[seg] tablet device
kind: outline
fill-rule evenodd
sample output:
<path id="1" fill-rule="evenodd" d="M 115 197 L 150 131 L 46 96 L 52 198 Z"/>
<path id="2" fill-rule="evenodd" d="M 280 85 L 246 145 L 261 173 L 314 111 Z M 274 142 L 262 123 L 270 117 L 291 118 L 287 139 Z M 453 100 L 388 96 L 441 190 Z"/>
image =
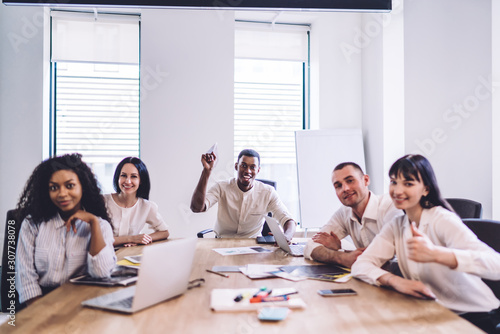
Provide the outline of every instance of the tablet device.
<path id="1" fill-rule="evenodd" d="M 270 235 L 266 236 L 259 236 L 256 238 L 256 242 L 259 244 L 275 244 L 276 242 L 274 236 Z"/>

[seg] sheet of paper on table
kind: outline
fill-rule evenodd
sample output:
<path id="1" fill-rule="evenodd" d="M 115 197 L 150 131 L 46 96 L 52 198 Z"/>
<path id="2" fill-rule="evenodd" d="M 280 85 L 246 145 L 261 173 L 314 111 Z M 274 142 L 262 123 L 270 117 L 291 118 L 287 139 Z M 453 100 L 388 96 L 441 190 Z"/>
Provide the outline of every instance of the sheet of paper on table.
<path id="1" fill-rule="evenodd" d="M 274 277 L 276 276 L 270 273 L 273 272 L 280 271 L 279 267 L 282 267 L 279 265 L 273 265 L 253 264 L 249 264 L 245 267 L 240 267 L 240 271 L 248 277 L 252 279 L 267 278 Z"/>
<path id="2" fill-rule="evenodd" d="M 224 256 L 231 255 L 237 255 L 252 254 L 265 253 L 269 253 L 273 251 L 269 249 L 259 246 L 254 246 L 250 247 L 244 247 L 222 248 L 215 248 L 212 250 Z"/>

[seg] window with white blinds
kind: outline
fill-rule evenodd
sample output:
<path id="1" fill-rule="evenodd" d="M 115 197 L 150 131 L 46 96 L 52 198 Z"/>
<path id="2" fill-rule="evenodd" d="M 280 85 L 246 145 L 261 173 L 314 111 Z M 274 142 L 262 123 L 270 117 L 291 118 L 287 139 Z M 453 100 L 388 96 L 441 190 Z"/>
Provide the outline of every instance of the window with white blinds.
<path id="1" fill-rule="evenodd" d="M 55 98 L 55 150 L 57 155 L 74 152 L 79 152 L 84 156 L 87 163 L 104 163 L 118 161 L 127 156 L 139 156 L 139 70 L 137 65 L 125 65 L 57 62 L 55 68 L 56 93 Z"/>
<path id="2" fill-rule="evenodd" d="M 126 156 L 140 156 L 140 116 L 139 35 L 139 16 L 135 15 L 100 14 L 80 12 L 53 11 L 51 25 L 52 29 L 51 48 L 52 88 L 52 150 L 55 155 L 76 152 L 82 154 L 84 161 L 91 165 L 106 193 L 112 191 L 112 179 L 115 167 Z"/>
<path id="3" fill-rule="evenodd" d="M 269 179 L 277 182 L 277 189 L 281 199 L 297 221 L 299 217 L 295 146 L 295 131 L 307 128 L 306 122 L 308 110 L 309 26 L 303 25 L 268 24 L 244 22 L 236 22 L 235 41 L 234 121 L 234 151 L 235 159 L 241 150 L 247 148 L 255 149 L 261 156 L 261 171 L 257 178 Z"/>
<path id="4" fill-rule="evenodd" d="M 303 129 L 304 107 L 304 78 L 303 63 L 294 61 L 259 60 L 251 59 L 235 59 L 234 128 L 235 156 L 244 148 L 250 147 L 258 151 L 263 161 L 269 164 L 295 164 L 295 140 L 294 131 Z"/>

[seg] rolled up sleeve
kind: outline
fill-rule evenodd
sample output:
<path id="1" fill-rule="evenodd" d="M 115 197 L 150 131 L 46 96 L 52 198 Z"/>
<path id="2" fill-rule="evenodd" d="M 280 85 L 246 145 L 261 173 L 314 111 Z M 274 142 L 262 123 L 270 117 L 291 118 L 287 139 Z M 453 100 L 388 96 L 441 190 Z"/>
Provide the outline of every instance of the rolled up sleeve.
<path id="1" fill-rule="evenodd" d="M 221 188 L 220 184 L 216 183 L 208 190 L 206 195 L 205 198 L 205 212 L 209 209 L 220 200 Z"/>
<path id="2" fill-rule="evenodd" d="M 332 216 L 327 223 L 321 228 L 320 232 L 325 232 L 327 233 L 334 232 L 337 236 L 341 240 L 347 236 L 347 232 L 343 226 L 342 221 L 345 220 L 345 215 L 341 210 L 337 210 Z M 315 260 L 311 256 L 312 252 L 318 247 L 323 245 L 310 240 L 309 240 L 306 245 L 304 249 L 304 258 L 311 260 Z"/>

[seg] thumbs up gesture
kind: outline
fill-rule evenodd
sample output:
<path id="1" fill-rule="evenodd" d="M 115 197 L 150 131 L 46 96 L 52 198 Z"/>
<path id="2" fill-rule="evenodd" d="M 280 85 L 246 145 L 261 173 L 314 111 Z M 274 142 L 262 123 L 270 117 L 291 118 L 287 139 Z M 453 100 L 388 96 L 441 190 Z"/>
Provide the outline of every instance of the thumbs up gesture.
<path id="1" fill-rule="evenodd" d="M 407 240 L 408 254 L 408 259 L 418 262 L 436 262 L 436 247 L 428 237 L 417 228 L 415 222 L 412 222 L 410 227 L 412 233 L 412 237 Z"/>

